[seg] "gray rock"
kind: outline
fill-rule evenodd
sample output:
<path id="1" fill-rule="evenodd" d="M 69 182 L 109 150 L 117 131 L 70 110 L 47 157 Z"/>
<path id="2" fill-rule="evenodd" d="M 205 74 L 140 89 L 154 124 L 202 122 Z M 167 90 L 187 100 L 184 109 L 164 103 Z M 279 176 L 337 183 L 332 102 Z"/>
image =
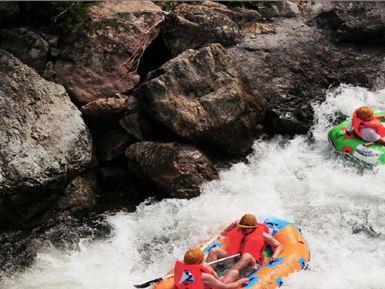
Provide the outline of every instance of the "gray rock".
<path id="1" fill-rule="evenodd" d="M 92 140 L 88 130 L 81 117 L 81 113 L 72 103 L 63 87 L 43 79 L 32 69 L 28 67 L 6 52 L 0 49 L 0 112 L 1 116 L 0 131 L 0 227 L 24 221 L 43 211 L 50 205 L 55 198 L 54 192 L 63 188 L 67 179 L 89 167 L 92 157 Z"/>
<path id="2" fill-rule="evenodd" d="M 293 134 L 306 133 L 313 124 L 313 116 L 312 103 L 324 101 L 326 90 L 341 83 L 347 83 L 367 87 L 371 89 L 383 88 L 385 83 L 383 61 L 385 54 L 381 49 L 366 49 L 362 47 L 358 50 L 337 46 L 331 42 L 319 29 L 308 25 L 298 18 L 282 18 L 275 21 L 276 34 L 262 34 L 254 39 L 245 39 L 236 47 L 228 49 L 239 69 L 245 73 L 251 86 L 262 93 L 268 103 L 268 110 L 266 115 L 267 131 L 273 133 Z"/>
<path id="3" fill-rule="evenodd" d="M 176 143 L 143 142 L 133 144 L 127 148 L 126 153 L 130 170 L 139 178 L 149 181 L 159 188 L 167 196 L 179 198 L 191 198 L 200 195 L 200 186 L 203 182 L 212 180 L 218 178 L 218 174 L 210 160 L 195 146 Z"/>
<path id="4" fill-rule="evenodd" d="M 261 11 L 262 16 L 265 18 L 270 19 L 280 16 L 280 12 L 277 6 L 277 5 L 270 4 L 260 9 Z"/>
<path id="5" fill-rule="evenodd" d="M 88 210 L 92 209 L 96 204 L 96 196 L 98 187 L 96 178 L 91 174 L 87 174 L 83 176 L 79 176 L 75 178 L 69 183 L 64 191 L 64 196 L 60 197 L 60 198 L 56 204 L 56 209 L 60 211 L 67 211 L 73 214 L 81 211 Z"/>
<path id="6" fill-rule="evenodd" d="M 259 12 L 255 10 L 251 9 L 248 9 L 244 7 L 232 7 L 230 8 L 227 6 L 218 2 L 208 1 L 204 1 L 202 4 L 203 6 L 208 7 L 213 10 L 219 13 L 229 17 L 239 26 L 241 26 L 245 24 L 245 23 L 254 22 L 261 20 L 261 16 Z"/>
<path id="7" fill-rule="evenodd" d="M 283 17 L 295 17 L 299 15 L 300 13 L 298 6 L 294 3 L 290 1 L 288 1 L 284 0 L 286 1 L 282 1 L 277 4 L 279 12 L 279 15 Z"/>
<path id="8" fill-rule="evenodd" d="M 12 54 L 19 59 L 24 63 L 40 72 L 44 70 L 49 50 L 49 46 L 47 42 L 37 33 L 24 28 L 9 29 L 11 30 L 4 29 L 0 30 L 0 48 L 5 50 Z"/>
<path id="9" fill-rule="evenodd" d="M 235 44 L 239 35 L 239 29 L 237 24 L 228 16 L 222 13 L 224 11 L 218 11 L 216 7 L 210 7 L 199 5 L 195 5 L 181 4 L 167 16 L 162 32 L 165 43 L 172 55 L 175 56 L 184 51 L 191 48 L 196 49 L 214 42 L 220 43 L 225 46 L 231 46 Z"/>
<path id="10" fill-rule="evenodd" d="M 340 42 L 348 42 L 365 46 L 376 45 L 383 46 L 385 43 L 385 2 L 379 1 L 358 1 L 356 2 L 338 2 L 318 15 L 314 20 L 321 28 L 330 33 L 333 41 Z"/>
<path id="11" fill-rule="evenodd" d="M 257 91 L 249 89 L 243 79 L 243 75 L 238 70 L 224 48 L 219 44 L 211 44 L 210 46 L 196 50 L 188 50 L 168 62 L 148 75 L 149 80 L 140 86 L 135 92 L 136 97 L 147 111 L 149 116 L 183 138 L 196 143 L 217 148 L 229 154 L 237 155 L 245 153 L 250 147 L 255 137 L 261 133 L 261 123 L 264 116 L 264 101 Z"/>

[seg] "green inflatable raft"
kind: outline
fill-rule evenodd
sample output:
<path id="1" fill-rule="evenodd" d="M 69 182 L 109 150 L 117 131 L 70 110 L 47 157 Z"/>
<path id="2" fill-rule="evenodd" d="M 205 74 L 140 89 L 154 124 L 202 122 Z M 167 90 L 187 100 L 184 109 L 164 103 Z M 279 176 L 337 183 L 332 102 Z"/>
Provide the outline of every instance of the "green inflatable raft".
<path id="1" fill-rule="evenodd" d="M 336 151 L 349 155 L 356 159 L 372 165 L 377 164 L 385 164 L 385 146 L 377 143 L 373 144 L 369 146 L 365 146 L 366 142 L 360 139 L 353 133 L 349 133 L 350 128 L 352 124 L 352 119 L 348 118 L 348 119 L 338 125 L 334 127 L 329 131 L 328 136 L 329 141 L 333 146 Z M 376 112 L 375 115 L 384 115 L 385 112 Z"/>

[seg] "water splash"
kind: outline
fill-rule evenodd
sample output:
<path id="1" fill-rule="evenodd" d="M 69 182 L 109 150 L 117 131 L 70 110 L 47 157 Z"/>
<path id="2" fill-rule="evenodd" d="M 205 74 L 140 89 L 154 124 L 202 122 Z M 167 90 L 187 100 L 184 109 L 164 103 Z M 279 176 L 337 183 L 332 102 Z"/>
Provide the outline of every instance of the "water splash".
<path id="1" fill-rule="evenodd" d="M 192 200 L 164 200 L 157 203 L 140 205 L 135 213 L 120 213 L 108 218 L 114 228 L 114 235 L 108 240 L 81 243 L 79 251 L 62 251 L 51 248 L 41 251 L 32 267 L 3 281 L 0 288 L 15 289 L 68 289 L 108 289 L 133 288 L 132 285 L 163 275 L 192 244 L 208 238 L 218 231 L 221 225 L 226 225 L 245 212 L 255 212 L 258 217 L 273 216 L 290 220 L 300 225 L 311 248 L 311 270 L 298 273 L 285 279 L 284 288 L 341 289 L 383 289 L 385 282 L 385 204 L 384 167 L 361 170 L 333 154 L 326 140 L 327 131 L 341 114 L 349 116 L 357 106 L 368 104 L 380 110 L 385 110 L 385 91 L 369 92 L 362 88 L 343 86 L 334 91 L 329 91 L 326 102 L 315 106 L 315 124 L 312 130 L 314 142 L 310 144 L 303 135 L 290 140 L 278 137 L 269 141 L 257 141 L 254 145 L 254 152 L 248 158 L 248 163 L 239 163 L 226 170 L 220 172 L 220 180 L 211 182 L 205 185 L 201 196 Z"/>

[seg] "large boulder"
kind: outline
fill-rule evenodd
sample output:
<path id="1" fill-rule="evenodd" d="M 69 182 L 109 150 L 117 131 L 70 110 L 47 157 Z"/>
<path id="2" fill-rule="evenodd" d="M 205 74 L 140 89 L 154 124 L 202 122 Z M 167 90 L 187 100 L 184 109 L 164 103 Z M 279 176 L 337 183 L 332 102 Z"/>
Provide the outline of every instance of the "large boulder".
<path id="1" fill-rule="evenodd" d="M 63 86 L 44 80 L 33 70 L 5 51 L 0 50 L 0 112 L 2 121 L 0 126 L 0 227 L 10 225 L 14 222 L 23 222 L 44 210 L 54 199 L 53 192 L 62 189 L 65 185 L 67 179 L 89 167 L 92 159 L 92 140 L 88 130 L 81 117 L 81 113 L 70 100 Z"/>
<path id="2" fill-rule="evenodd" d="M 88 12 L 92 22 L 91 29 L 86 33 L 74 33 L 63 42 L 61 46 L 62 54 L 54 66 L 57 80 L 64 85 L 78 103 L 84 104 L 99 98 L 113 97 L 117 93 L 123 93 L 130 90 L 139 83 L 140 78 L 136 71 L 141 57 L 144 51 L 159 33 L 160 25 L 164 19 L 161 9 L 150 1 L 104 1 L 89 5 Z"/>
<path id="3" fill-rule="evenodd" d="M 35 32 L 24 28 L 16 28 L 12 29 L 0 29 L 0 48 L 5 50 L 12 54 L 18 58 L 24 63 L 38 71 L 43 71 L 45 67 L 49 50 L 49 45 L 42 36 Z"/>
<path id="4" fill-rule="evenodd" d="M 218 174 L 210 160 L 195 146 L 176 143 L 167 143 L 147 142 L 143 141 L 130 145 L 125 152 L 128 159 L 128 165 L 131 171 L 139 178 L 149 181 L 159 188 L 167 196 L 181 198 L 191 198 L 200 195 L 200 186 L 203 182 L 212 180 L 218 178 Z"/>
<path id="5" fill-rule="evenodd" d="M 239 29 L 237 24 L 228 16 L 212 7 L 201 5 L 180 4 L 167 17 L 162 32 L 167 47 L 172 55 L 176 55 L 190 48 L 196 49 L 214 42 L 218 42 L 225 46 L 231 46 L 235 44 L 239 35 Z"/>
<path id="6" fill-rule="evenodd" d="M 310 26 L 298 18 L 286 19 L 282 18 L 275 21 L 276 34 L 262 34 L 255 38 L 247 37 L 237 46 L 227 49 L 241 71 L 245 73 L 252 88 L 261 92 L 268 103 L 266 118 L 268 132 L 290 134 L 306 133 L 313 124 L 313 114 L 312 103 L 325 100 L 326 90 L 341 83 L 347 83 L 375 89 L 384 87 L 385 81 L 383 63 L 385 53 L 379 49 L 354 49 L 346 47 L 340 47 L 330 42 L 328 37 L 320 30 L 313 26 Z"/>
<path id="7" fill-rule="evenodd" d="M 348 42 L 363 45 L 385 45 L 385 3 L 380 1 L 379 2 L 373 1 L 366 2 L 364 1 L 358 1 L 356 2 L 345 2 L 335 3 L 332 7 L 321 13 L 316 17 L 315 22 L 321 27 L 329 31 L 336 42 Z"/>
<path id="8" fill-rule="evenodd" d="M 243 76 L 237 70 L 231 58 L 220 44 L 211 44 L 210 46 L 196 50 L 188 50 L 168 62 L 148 75 L 148 80 L 135 91 L 136 96 L 151 117 L 181 137 L 190 141 L 219 149 L 229 154 L 238 155 L 245 153 L 250 147 L 255 137 L 259 135 L 262 129 L 261 123 L 264 116 L 264 100 L 257 92 L 250 89 L 243 80 Z"/>

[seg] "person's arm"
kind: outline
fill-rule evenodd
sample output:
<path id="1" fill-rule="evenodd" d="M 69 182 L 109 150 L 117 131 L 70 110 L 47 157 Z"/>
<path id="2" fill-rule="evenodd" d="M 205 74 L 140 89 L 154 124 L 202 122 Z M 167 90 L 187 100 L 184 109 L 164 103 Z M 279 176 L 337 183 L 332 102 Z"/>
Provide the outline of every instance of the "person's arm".
<path id="1" fill-rule="evenodd" d="M 275 260 L 281 253 L 283 249 L 283 245 L 269 234 L 268 234 L 264 232 L 263 235 L 265 241 L 272 249 L 274 253 L 273 254 L 271 257 L 272 260 Z"/>
<path id="2" fill-rule="evenodd" d="M 213 287 L 217 289 L 236 289 L 241 287 L 242 286 L 247 284 L 249 280 L 248 278 L 243 278 L 237 281 L 229 283 L 224 283 L 213 276 L 209 274 L 203 273 L 202 274 L 202 280 L 204 285 L 208 287 Z"/>
<path id="3" fill-rule="evenodd" d="M 218 275 L 211 265 L 207 264 L 209 263 L 203 262 L 203 266 L 211 272 L 211 274 L 212 274 L 217 278 L 219 279 L 219 276 Z"/>

